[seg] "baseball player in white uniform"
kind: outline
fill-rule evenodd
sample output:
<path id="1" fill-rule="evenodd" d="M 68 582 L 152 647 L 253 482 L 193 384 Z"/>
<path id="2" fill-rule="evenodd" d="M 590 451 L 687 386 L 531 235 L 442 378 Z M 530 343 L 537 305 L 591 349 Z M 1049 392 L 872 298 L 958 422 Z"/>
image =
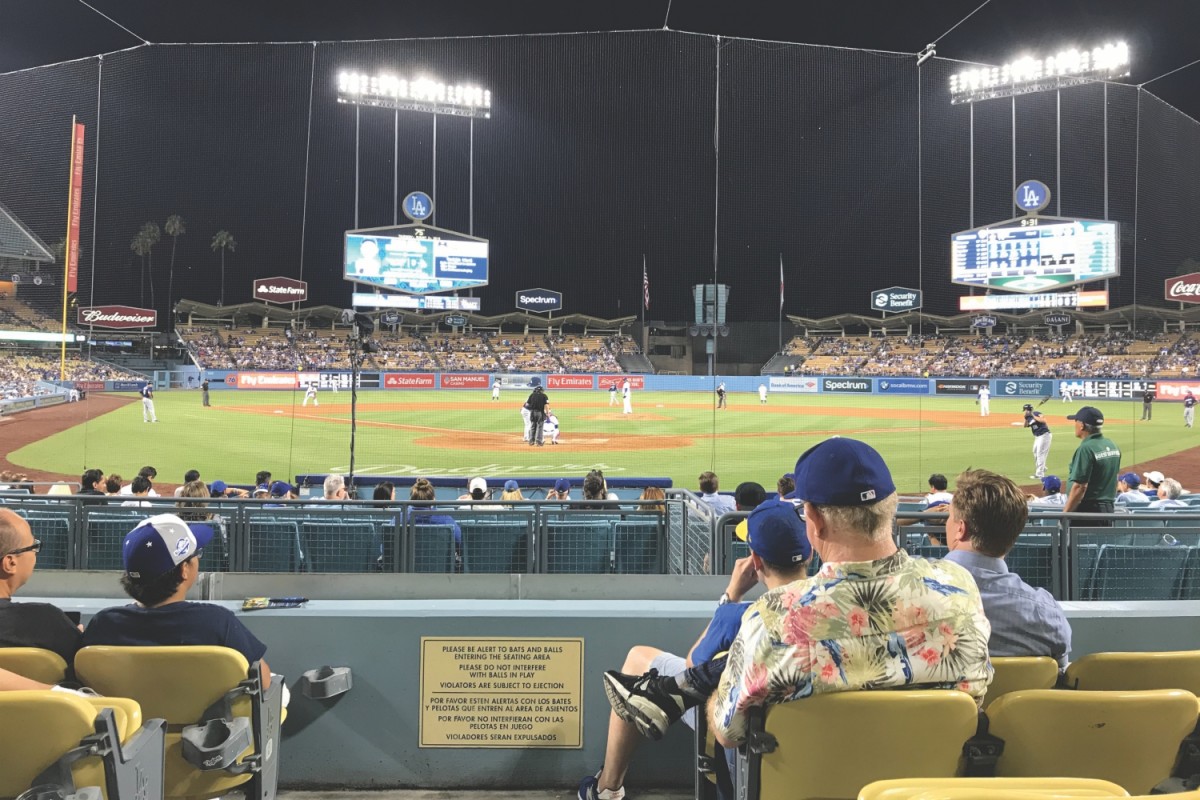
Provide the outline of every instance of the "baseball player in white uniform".
<path id="1" fill-rule="evenodd" d="M 1061 382 L 1060 387 L 1060 395 L 1063 403 L 1068 403 L 1071 399 L 1072 394 L 1070 388 L 1066 382 Z"/>
<path id="2" fill-rule="evenodd" d="M 1024 419 L 1024 427 L 1029 428 L 1034 438 L 1032 451 L 1035 462 L 1035 474 L 1029 477 L 1036 479 L 1040 479 L 1046 476 L 1046 466 L 1052 440 L 1052 434 L 1041 413 L 1035 410 L 1031 403 L 1023 405 Z"/>
<path id="3" fill-rule="evenodd" d="M 302 403 L 302 407 L 306 407 L 310 399 L 312 400 L 314 407 L 319 407 L 319 402 L 317 398 L 317 389 L 315 383 L 311 383 L 306 387 L 306 391 L 304 399 Z"/>
<path id="4" fill-rule="evenodd" d="M 500 398 L 500 383 L 498 379 L 494 379 L 491 389 L 491 397 L 492 401 L 498 401 Z"/>
<path id="5" fill-rule="evenodd" d="M 545 439 L 549 439 L 552 445 L 558 445 L 559 429 L 559 421 L 556 415 L 548 410 L 546 419 L 543 424 L 543 435 Z"/>
<path id="6" fill-rule="evenodd" d="M 632 414 L 631 393 L 631 388 L 629 379 L 625 379 L 622 386 L 623 408 L 623 414 L 627 415 Z"/>
<path id="7" fill-rule="evenodd" d="M 527 401 L 522 407 L 521 412 L 523 423 L 523 442 L 529 442 L 531 439 L 531 416 L 532 412 L 528 405 Z"/>
<path id="8" fill-rule="evenodd" d="M 139 391 L 142 399 L 143 411 L 143 419 L 144 423 L 157 422 L 155 408 L 153 398 L 153 389 L 148 382 Z"/>
<path id="9" fill-rule="evenodd" d="M 981 417 L 987 417 L 990 413 L 990 390 L 986 384 L 979 387 L 978 402 Z"/>
<path id="10" fill-rule="evenodd" d="M 758 392 L 760 399 L 760 404 L 766 404 L 767 400 L 767 387 L 765 383 L 760 383 L 760 385 L 758 388 Z"/>

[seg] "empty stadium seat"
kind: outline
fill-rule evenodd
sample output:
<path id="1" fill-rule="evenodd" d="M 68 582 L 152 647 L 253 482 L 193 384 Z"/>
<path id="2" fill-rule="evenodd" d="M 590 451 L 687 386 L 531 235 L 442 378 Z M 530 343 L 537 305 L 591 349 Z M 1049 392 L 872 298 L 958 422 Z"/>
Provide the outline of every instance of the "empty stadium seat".
<path id="1" fill-rule="evenodd" d="M 88 786 L 99 787 L 107 800 L 155 800 L 162 798 L 165 721 L 157 718 L 143 724 L 137 704 L 128 699 L 108 700 L 47 691 L 9 691 L 0 694 L 0 798 L 12 798 L 35 786 L 57 786 L 67 794 Z"/>
<path id="2" fill-rule="evenodd" d="M 19 509 L 18 513 L 24 517 L 30 526 L 32 535 L 43 543 L 38 556 L 37 569 L 67 569 L 71 564 L 71 519 L 70 512 L 34 509 Z"/>
<path id="3" fill-rule="evenodd" d="M 990 659 L 994 671 L 993 678 L 988 687 L 984 702 L 984 709 L 1000 697 L 1011 692 L 1026 689 L 1049 689 L 1055 687 L 1059 674 L 1058 663 L 1053 658 L 1043 657 L 994 657 Z"/>
<path id="4" fill-rule="evenodd" d="M 1161 689 L 1181 689 L 1200 696 L 1200 650 L 1190 651 L 1147 652 L 1111 652 L 1088 654 L 1071 663 L 1066 670 L 1066 684 L 1072 688 L 1093 691 L 1127 691 Z"/>
<path id="5" fill-rule="evenodd" d="M 0 647 L 0 667 L 21 676 L 46 684 L 59 684 L 67 678 L 68 666 L 61 656 L 52 651 L 38 648 L 22 647 Z"/>
<path id="6" fill-rule="evenodd" d="M 958 771 L 963 745 L 976 732 L 978 709 L 974 699 L 964 692 L 949 690 L 915 690 L 907 691 L 855 691 L 819 695 L 767 708 L 764 721 L 759 708 L 751 714 L 751 741 L 765 745 L 743 747 L 738 756 L 739 797 L 744 785 L 746 800 L 801 800 L 808 798 L 856 798 L 863 787 L 877 780 L 913 777 L 954 777 Z M 920 720 L 920 728 L 937 734 L 928 736 L 913 735 L 914 720 Z"/>
<path id="7" fill-rule="evenodd" d="M 191 799 L 218 797 L 240 786 L 249 800 L 273 800 L 276 791 L 279 755 L 282 687 L 281 679 L 274 680 L 269 689 L 263 689 L 259 662 L 249 665 L 241 654 L 228 648 L 205 646 L 159 647 L 121 647 L 97 646 L 84 648 L 76 655 L 75 666 L 78 679 L 102 694 L 134 698 L 146 716 L 164 718 L 167 722 L 165 797 Z M 214 719 L 235 720 L 241 718 L 250 719 L 251 744 L 229 768 L 200 770 L 184 759 L 181 728 Z"/>
<path id="8" fill-rule="evenodd" d="M 299 571 L 302 563 L 300 544 L 299 523 L 292 520 L 280 520 L 272 517 L 252 516 L 248 519 L 244 568 L 247 572 L 292 572 Z"/>
<path id="9" fill-rule="evenodd" d="M 367 521 L 317 520 L 304 520 L 300 525 L 301 547 L 308 571 L 316 573 L 356 573 L 377 571 L 381 550 L 379 532 L 375 523 Z"/>
<path id="10" fill-rule="evenodd" d="M 624 521 L 618 522 L 613 526 L 614 540 L 614 571 L 619 574 L 655 574 L 663 571 L 662 558 L 662 528 L 657 520 Z"/>
<path id="11" fill-rule="evenodd" d="M 530 535 L 528 525 L 524 523 L 472 520 L 459 520 L 462 538 L 463 573 L 496 573 L 503 574 L 530 572 Z"/>
<path id="12" fill-rule="evenodd" d="M 1188 547 L 1101 545 L 1091 575 L 1083 579 L 1083 588 L 1087 598 L 1093 600 L 1171 600 L 1179 597 L 1184 576 L 1184 566 L 1189 554 Z"/>
<path id="13" fill-rule="evenodd" d="M 82 568 L 89 570 L 122 570 L 122 545 L 125 537 L 146 515 L 116 514 L 88 514 L 86 524 L 86 533 L 81 561 Z"/>
<path id="14" fill-rule="evenodd" d="M 579 522 L 561 522 L 547 521 L 543 528 L 542 561 L 545 573 L 575 573 L 598 574 L 611 572 L 612 559 L 612 527 L 606 522 L 587 523 Z"/>
<path id="15" fill-rule="evenodd" d="M 988 707 L 989 733 L 1005 743 L 994 768 L 998 777 L 1081 777 L 1113 781 L 1132 793 L 1145 793 L 1171 775 L 1179 745 L 1195 726 L 1199 708 L 1197 698 L 1189 692 L 1174 690 L 1116 692 L 1041 690 L 1024 690 L 1003 695 Z"/>
<path id="16" fill-rule="evenodd" d="M 1047 800 L 1051 798 L 1128 797 L 1128 793 L 1120 786 L 1110 781 L 1081 778 L 960 778 L 912 778 L 877 781 L 866 786 L 858 795 L 858 800 L 949 800 L 953 798 L 964 798 L 1006 800 Z"/>
<path id="17" fill-rule="evenodd" d="M 421 573 L 456 573 L 454 529 L 451 525 L 433 525 L 417 524 L 412 526 L 410 536 L 412 555 L 409 571 Z"/>

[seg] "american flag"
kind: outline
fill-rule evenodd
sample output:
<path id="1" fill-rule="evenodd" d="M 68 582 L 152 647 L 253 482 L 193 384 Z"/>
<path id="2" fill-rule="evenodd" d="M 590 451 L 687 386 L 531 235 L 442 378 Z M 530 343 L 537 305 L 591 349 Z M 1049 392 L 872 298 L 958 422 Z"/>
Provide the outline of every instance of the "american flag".
<path id="1" fill-rule="evenodd" d="M 650 298 L 648 276 L 646 268 L 645 256 L 643 262 L 643 293 L 644 307 L 647 311 L 650 306 Z"/>

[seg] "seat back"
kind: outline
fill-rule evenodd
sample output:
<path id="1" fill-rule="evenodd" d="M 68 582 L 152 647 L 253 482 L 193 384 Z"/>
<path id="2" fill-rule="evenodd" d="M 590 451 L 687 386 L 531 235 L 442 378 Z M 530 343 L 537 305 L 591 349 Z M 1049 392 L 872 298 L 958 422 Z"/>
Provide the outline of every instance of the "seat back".
<path id="1" fill-rule="evenodd" d="M 1200 650 L 1193 651 L 1145 652 L 1117 652 L 1089 654 L 1070 664 L 1066 672 L 1066 683 L 1073 688 L 1091 691 L 1128 691 L 1166 689 L 1181 689 L 1200 696 Z"/>
<path id="2" fill-rule="evenodd" d="M 545 525 L 543 543 L 544 572 L 549 573 L 577 573 L 600 574 L 610 572 L 612 549 L 612 526 L 606 522 L 586 523 L 548 521 Z"/>
<path id="3" fill-rule="evenodd" d="M 413 553 L 412 571 L 420 573 L 454 573 L 456 569 L 453 527 L 449 525 L 414 524 L 411 532 Z"/>
<path id="4" fill-rule="evenodd" d="M 122 557 L 122 546 L 125 537 L 146 515 L 107 513 L 105 514 L 89 514 L 86 525 L 85 550 L 82 559 L 82 568 L 89 570 L 123 570 Z"/>
<path id="5" fill-rule="evenodd" d="M 614 571 L 619 574 L 656 574 L 662 572 L 661 558 L 662 528 L 655 519 L 616 522 L 614 526 Z"/>
<path id="6" fill-rule="evenodd" d="M 857 800 L 949 800 L 953 798 L 971 798 L 975 800 L 1046 800 L 1050 798 L 1127 797 L 1128 793 L 1121 787 L 1109 781 L 1079 778 L 1021 778 L 962 777 L 958 778 L 915 778 L 877 781 L 863 788 Z"/>
<path id="7" fill-rule="evenodd" d="M 1184 575 L 1184 567 L 1189 552 L 1187 547 L 1101 545 L 1092 575 L 1090 598 L 1096 600 L 1171 600 L 1179 597 Z"/>
<path id="8" fill-rule="evenodd" d="M 994 672 L 993 679 L 988 687 L 984 702 L 985 711 L 993 701 L 1010 692 L 1027 689 L 1054 689 L 1059 673 L 1058 664 L 1053 658 L 1043 657 L 992 657 L 991 662 Z"/>
<path id="9" fill-rule="evenodd" d="M 70 564 L 71 536 L 71 524 L 69 512 L 30 510 L 25 510 L 24 516 L 30 526 L 33 536 L 43 543 L 38 556 L 37 568 L 41 570 L 56 569 L 66 569 Z"/>
<path id="10" fill-rule="evenodd" d="M 1027 690 L 1003 695 L 988 708 L 989 732 L 1006 743 L 995 768 L 997 777 L 1081 777 L 1113 781 L 1132 793 L 1145 793 L 1171 774 L 1181 740 L 1194 729 L 1200 707 L 1194 694 L 1179 690 L 1118 692 Z"/>
<path id="11" fill-rule="evenodd" d="M 1049 542 L 1037 542 L 1023 541 L 1019 539 L 1004 559 L 1010 572 L 1015 573 L 1031 586 L 1053 591 L 1054 564 L 1053 559 L 1053 545 Z"/>
<path id="12" fill-rule="evenodd" d="M 967 693 L 951 690 L 914 690 L 910 691 L 857 691 L 818 695 L 768 708 L 763 729 L 779 743 L 774 752 L 748 758 L 761 760 L 757 774 L 758 793 L 747 795 L 752 800 L 801 800 L 805 798 L 855 798 L 864 786 L 876 780 L 910 777 L 951 777 L 957 774 L 963 744 L 977 731 L 978 707 Z M 912 736 L 913 719 L 921 720 L 921 726 L 938 733 L 933 737 Z M 739 775 L 749 775 L 748 788 L 755 783 L 753 764 L 744 769 L 739 754 Z"/>
<path id="13" fill-rule="evenodd" d="M 299 523 L 291 520 L 279 520 L 272 517 L 252 516 L 248 519 L 244 570 L 251 572 L 291 572 L 298 571 L 300 566 Z"/>
<path id="14" fill-rule="evenodd" d="M 66 679 L 68 666 L 61 656 L 52 651 L 38 648 L 14 647 L 2 647 L 0 651 L 0 668 L 4 669 L 35 681 L 48 684 L 58 684 Z"/>
<path id="15" fill-rule="evenodd" d="M 515 523 L 511 522 L 475 520 L 459 520 L 463 544 L 462 548 L 463 568 L 464 573 L 498 573 L 503 574 L 530 572 L 529 526 L 522 522 Z"/>
<path id="16" fill-rule="evenodd" d="M 374 522 L 333 520 L 325 521 L 306 520 L 301 523 L 301 545 L 309 572 L 357 573 L 377 571 L 382 553 L 378 529 Z"/>

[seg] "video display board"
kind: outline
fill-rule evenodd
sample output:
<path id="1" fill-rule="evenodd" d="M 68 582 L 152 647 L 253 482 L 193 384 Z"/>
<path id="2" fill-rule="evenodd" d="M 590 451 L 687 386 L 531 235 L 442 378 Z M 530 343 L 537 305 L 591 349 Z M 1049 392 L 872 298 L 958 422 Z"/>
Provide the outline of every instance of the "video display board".
<path id="1" fill-rule="evenodd" d="M 1118 223 L 1111 221 L 1049 217 L 1023 217 L 952 234 L 951 242 L 952 283 L 963 285 L 1019 292 L 1047 292 L 1082 283 L 1119 276 L 1119 252 Z"/>
<path id="2" fill-rule="evenodd" d="M 357 283 L 412 294 L 425 294 L 477 288 L 488 285 L 489 244 L 487 240 L 424 225 L 416 225 L 347 231 L 345 235 L 344 260 L 344 279 Z"/>

